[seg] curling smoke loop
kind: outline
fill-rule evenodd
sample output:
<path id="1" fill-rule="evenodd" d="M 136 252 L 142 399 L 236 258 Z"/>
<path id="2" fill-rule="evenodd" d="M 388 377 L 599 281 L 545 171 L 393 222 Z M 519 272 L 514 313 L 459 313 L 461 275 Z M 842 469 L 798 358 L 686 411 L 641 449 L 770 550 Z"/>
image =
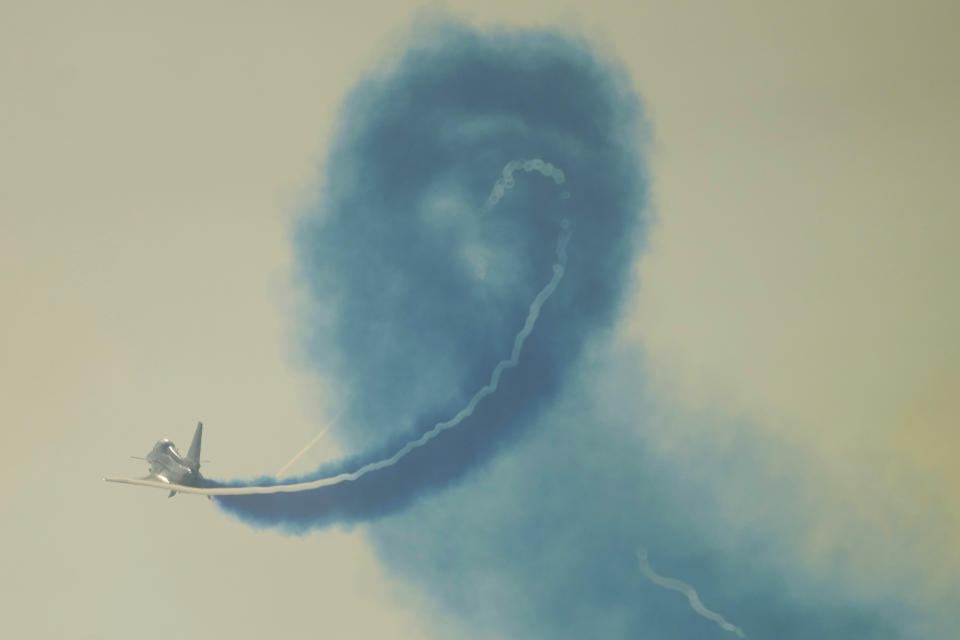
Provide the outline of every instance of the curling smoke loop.
<path id="1" fill-rule="evenodd" d="M 513 175 L 517 170 L 522 170 L 528 173 L 533 172 L 538 172 L 545 177 L 552 178 L 557 186 L 565 183 L 565 174 L 563 170 L 539 158 L 526 160 L 513 160 L 506 164 L 502 171 L 502 177 L 497 180 L 485 205 L 485 210 L 491 210 L 503 197 L 507 190 L 515 186 L 515 179 Z M 563 192 L 561 197 L 569 197 L 567 193 Z"/>

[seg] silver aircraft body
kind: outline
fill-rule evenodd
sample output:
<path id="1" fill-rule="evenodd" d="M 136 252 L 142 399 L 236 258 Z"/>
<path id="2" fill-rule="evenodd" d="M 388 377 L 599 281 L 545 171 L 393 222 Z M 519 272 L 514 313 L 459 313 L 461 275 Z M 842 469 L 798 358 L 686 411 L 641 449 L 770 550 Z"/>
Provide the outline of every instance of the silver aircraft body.
<path id="1" fill-rule="evenodd" d="M 320 488 L 355 479 L 366 472 L 363 469 L 353 472 L 301 482 L 252 485 L 224 485 L 205 480 L 200 473 L 200 447 L 202 432 L 202 424 L 198 424 L 193 440 L 186 456 L 182 456 L 171 441 L 164 439 L 157 442 L 146 457 L 140 459 L 147 460 L 149 467 L 149 475 L 142 477 L 108 477 L 103 479 L 109 482 L 163 489 L 169 492 L 170 497 L 178 493 L 212 496 L 228 496 L 291 493 Z"/>
<path id="2" fill-rule="evenodd" d="M 186 456 L 181 455 L 175 444 L 168 439 L 160 439 L 143 459 L 148 463 L 149 475 L 143 478 L 130 479 L 120 478 L 105 478 L 109 481 L 133 484 L 148 484 L 148 486 L 162 486 L 169 485 L 171 489 L 169 497 L 176 495 L 178 487 L 197 487 L 201 485 L 202 479 L 200 472 L 200 459 L 202 432 L 202 423 L 198 423 L 189 449 Z"/>

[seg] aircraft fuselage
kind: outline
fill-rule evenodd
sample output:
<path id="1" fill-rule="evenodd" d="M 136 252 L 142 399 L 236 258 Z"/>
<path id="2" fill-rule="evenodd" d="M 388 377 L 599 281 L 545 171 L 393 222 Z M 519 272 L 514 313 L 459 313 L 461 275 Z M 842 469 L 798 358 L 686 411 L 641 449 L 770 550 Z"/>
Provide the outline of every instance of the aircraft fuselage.
<path id="1" fill-rule="evenodd" d="M 176 484 L 193 485 L 198 485 L 200 480 L 199 463 L 193 463 L 182 456 L 172 442 L 167 439 L 162 439 L 156 443 L 146 457 L 149 467 L 149 473 L 164 481 Z"/>

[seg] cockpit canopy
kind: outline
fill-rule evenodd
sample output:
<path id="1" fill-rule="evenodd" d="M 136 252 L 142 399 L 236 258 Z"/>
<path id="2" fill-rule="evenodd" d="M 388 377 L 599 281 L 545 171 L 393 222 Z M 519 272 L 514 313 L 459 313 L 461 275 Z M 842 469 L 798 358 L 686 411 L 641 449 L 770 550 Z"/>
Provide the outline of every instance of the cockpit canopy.
<path id="1" fill-rule="evenodd" d="M 175 454 L 179 456 L 179 452 L 173 442 L 168 439 L 161 439 L 155 444 L 154 448 L 154 452 L 163 453 L 171 453 Z"/>

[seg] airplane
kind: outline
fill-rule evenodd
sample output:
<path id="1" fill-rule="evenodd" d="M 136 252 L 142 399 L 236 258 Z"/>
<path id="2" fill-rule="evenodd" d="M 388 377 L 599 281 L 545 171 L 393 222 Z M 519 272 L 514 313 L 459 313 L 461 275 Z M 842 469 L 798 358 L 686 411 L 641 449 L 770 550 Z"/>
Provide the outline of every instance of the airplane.
<path id="1" fill-rule="evenodd" d="M 181 489 L 189 487 L 199 487 L 203 484 L 200 472 L 200 459 L 202 432 L 203 427 L 202 422 L 198 422 L 192 441 L 186 456 L 182 456 L 172 441 L 165 438 L 158 441 L 145 458 L 131 457 L 148 461 L 149 475 L 143 478 L 105 478 L 106 481 L 160 487 L 171 487 L 168 497 L 173 497 Z"/>
<path id="2" fill-rule="evenodd" d="M 202 423 L 198 423 L 191 445 L 186 456 L 182 456 L 170 440 L 164 439 L 158 441 L 145 458 L 132 457 L 149 462 L 149 475 L 140 478 L 120 477 L 105 477 L 104 481 L 132 485 L 159 488 L 169 491 L 168 498 L 179 493 L 211 496 L 232 496 L 299 492 L 329 486 L 353 479 L 354 474 L 348 473 L 308 481 L 282 484 L 242 485 L 223 485 L 204 479 L 200 472 L 200 459 L 202 428 Z"/>

